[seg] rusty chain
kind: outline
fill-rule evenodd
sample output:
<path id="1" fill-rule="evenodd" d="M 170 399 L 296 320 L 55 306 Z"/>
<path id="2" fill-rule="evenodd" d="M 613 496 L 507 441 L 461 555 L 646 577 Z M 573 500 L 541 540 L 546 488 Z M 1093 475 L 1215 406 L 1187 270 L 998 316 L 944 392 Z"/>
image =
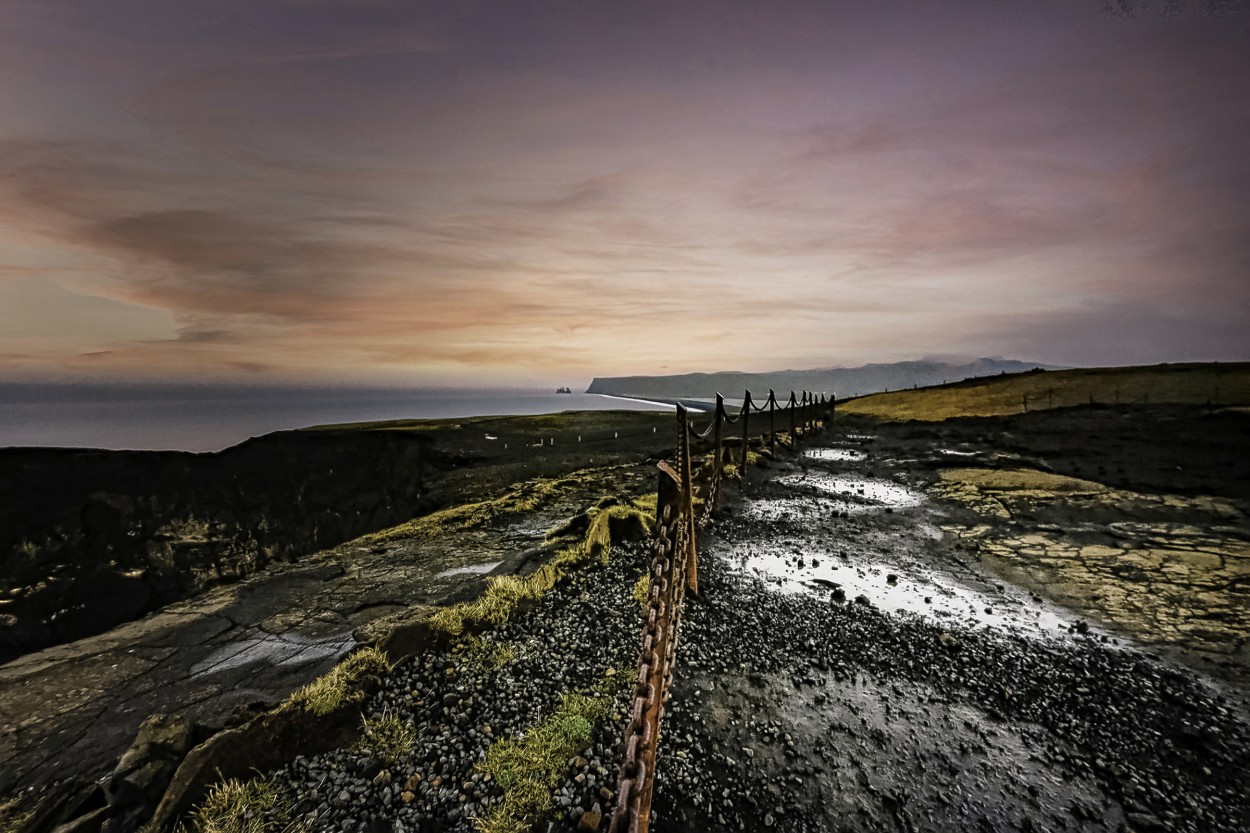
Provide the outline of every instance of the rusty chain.
<path id="1" fill-rule="evenodd" d="M 723 445 L 719 427 L 727 418 L 720 395 L 712 426 L 700 434 L 689 425 L 686 409 L 678 405 L 679 432 L 678 449 L 680 473 L 667 463 L 661 462 L 656 514 L 649 567 L 649 596 L 642 634 L 638 670 L 624 738 L 624 750 L 618 776 L 616 805 L 609 827 L 609 833 L 648 833 L 661 719 L 671 679 L 686 590 L 696 591 L 697 567 L 693 560 L 695 532 L 706 525 L 712 516 L 720 489 Z M 690 437 L 706 438 L 715 429 L 712 473 L 708 480 L 703 510 L 697 521 L 693 512 L 694 487 L 690 464 Z M 804 395 L 805 421 L 815 400 Z M 752 404 L 748 391 L 743 406 L 749 415 Z M 796 401 L 792 393 L 790 402 L 792 423 Z M 746 440 L 744 423 L 743 447 L 745 456 Z M 775 405 L 775 398 L 770 390 L 770 403 Z"/>

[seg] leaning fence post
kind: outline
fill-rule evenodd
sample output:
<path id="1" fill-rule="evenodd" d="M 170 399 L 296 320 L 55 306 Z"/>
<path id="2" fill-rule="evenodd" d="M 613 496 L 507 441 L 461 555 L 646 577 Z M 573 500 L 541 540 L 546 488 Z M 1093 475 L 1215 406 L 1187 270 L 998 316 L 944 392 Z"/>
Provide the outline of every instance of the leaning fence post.
<path id="1" fill-rule="evenodd" d="M 768 403 L 769 409 L 769 419 L 770 451 L 775 457 L 776 449 L 776 435 L 774 414 L 776 405 L 775 393 L 773 389 L 769 389 L 769 399 Z"/>
<path id="2" fill-rule="evenodd" d="M 716 392 L 716 407 L 713 432 L 714 451 L 713 460 L 715 467 L 712 474 L 714 484 L 718 482 L 722 472 L 723 461 L 722 446 L 722 420 L 725 415 L 723 394 Z M 710 493 L 709 498 L 714 500 L 715 494 Z"/>
<path id="3" fill-rule="evenodd" d="M 678 449 L 681 479 L 683 520 L 687 530 L 687 589 L 692 594 L 698 594 L 697 578 L 697 561 L 696 530 L 693 505 L 693 483 L 690 453 L 688 413 L 683 405 L 677 404 L 680 437 Z"/>
<path id="4" fill-rule="evenodd" d="M 788 403 L 791 450 L 797 450 L 798 446 L 796 431 L 795 418 L 796 396 L 792 389 Z"/>
<path id="5" fill-rule="evenodd" d="M 741 449 L 740 472 L 742 480 L 745 481 L 747 470 L 749 443 L 748 425 L 750 412 L 752 405 L 751 395 L 749 389 L 745 393 L 740 418 L 742 422 L 741 435 Z"/>

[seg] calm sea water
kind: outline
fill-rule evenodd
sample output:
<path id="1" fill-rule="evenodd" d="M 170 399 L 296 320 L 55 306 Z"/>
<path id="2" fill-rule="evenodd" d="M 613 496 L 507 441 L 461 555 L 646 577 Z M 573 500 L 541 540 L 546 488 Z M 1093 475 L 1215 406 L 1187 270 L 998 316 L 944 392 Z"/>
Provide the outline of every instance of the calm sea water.
<path id="1" fill-rule="evenodd" d="M 336 390 L 332 391 L 229 389 L 214 390 L 187 388 L 181 390 L 90 388 L 0 388 L 0 446 L 47 446 L 118 449 L 172 449 L 190 451 L 215 451 L 272 431 L 328 424 L 414 418 L 446 418 L 488 415 L 531 415 L 573 410 L 668 410 L 669 405 L 590 394 L 559 394 L 529 390 L 403 392 L 368 390 Z"/>

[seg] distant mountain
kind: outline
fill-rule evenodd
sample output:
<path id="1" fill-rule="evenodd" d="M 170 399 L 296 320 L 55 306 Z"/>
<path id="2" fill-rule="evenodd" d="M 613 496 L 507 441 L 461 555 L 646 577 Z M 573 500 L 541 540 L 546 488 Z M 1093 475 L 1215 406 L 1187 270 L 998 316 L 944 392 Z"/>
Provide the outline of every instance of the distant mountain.
<path id="1" fill-rule="evenodd" d="M 875 392 L 933 385 L 973 378 L 1024 372 L 1034 368 L 1057 369 L 1051 365 L 993 358 L 983 358 L 967 363 L 959 364 L 922 360 L 867 365 L 853 368 L 832 368 L 754 373 L 733 372 L 695 373 L 666 376 L 595 377 L 586 393 L 669 400 L 713 397 L 717 391 L 732 399 L 740 398 L 744 390 L 750 390 L 757 400 L 771 388 L 788 398 L 789 392 L 807 390 L 819 393 L 833 393 L 842 398 Z"/>

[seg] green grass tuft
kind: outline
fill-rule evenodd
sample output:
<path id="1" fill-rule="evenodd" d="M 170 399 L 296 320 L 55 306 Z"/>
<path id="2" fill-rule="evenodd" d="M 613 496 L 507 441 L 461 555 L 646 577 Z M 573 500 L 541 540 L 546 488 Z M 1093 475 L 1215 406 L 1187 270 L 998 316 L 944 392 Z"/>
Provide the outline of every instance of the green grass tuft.
<path id="1" fill-rule="evenodd" d="M 650 584 L 650 577 L 649 573 L 644 573 L 639 579 L 632 589 L 631 594 L 632 598 L 639 604 L 644 617 L 646 616 L 649 604 Z"/>
<path id="2" fill-rule="evenodd" d="M 590 743 L 595 724 L 605 717 L 613 696 L 605 690 L 589 694 L 571 693 L 565 695 L 554 713 L 519 739 L 501 740 L 492 745 L 479 769 L 490 774 L 504 791 L 503 798 L 484 819 L 475 820 L 479 833 L 523 833 L 552 808 L 552 794 L 567 766 L 567 761 Z"/>
<path id="3" fill-rule="evenodd" d="M 379 649 L 371 647 L 353 653 L 326 674 L 293 693 L 287 700 L 287 707 L 302 709 L 320 716 L 337 710 L 346 703 L 358 702 L 364 697 L 359 683 L 367 677 L 389 673 L 392 667 L 385 653 Z"/>
<path id="4" fill-rule="evenodd" d="M 413 726 L 384 710 L 383 715 L 376 719 L 365 719 L 362 735 L 357 745 L 360 750 L 378 759 L 393 764 L 415 747 L 417 735 Z"/>
<path id="5" fill-rule="evenodd" d="M 293 804 L 275 784 L 267 780 L 255 779 L 244 782 L 237 779 L 229 779 L 213 786 L 201 805 L 193 810 L 190 818 L 191 830 L 197 833 L 290 833 L 303 828 L 292 816 Z"/>
<path id="6" fill-rule="evenodd" d="M 567 575 L 569 571 L 596 558 L 606 563 L 610 556 L 612 528 L 635 524 L 644 530 L 650 528 L 652 517 L 636 505 L 612 505 L 592 512 L 590 523 L 582 540 L 560 550 L 544 565 L 527 577 L 505 576 L 488 577 L 486 591 L 477 599 L 442 609 L 430 618 L 431 625 L 456 640 L 462 640 L 476 630 L 496 626 L 508 620 L 519 604 L 539 598 Z"/>

